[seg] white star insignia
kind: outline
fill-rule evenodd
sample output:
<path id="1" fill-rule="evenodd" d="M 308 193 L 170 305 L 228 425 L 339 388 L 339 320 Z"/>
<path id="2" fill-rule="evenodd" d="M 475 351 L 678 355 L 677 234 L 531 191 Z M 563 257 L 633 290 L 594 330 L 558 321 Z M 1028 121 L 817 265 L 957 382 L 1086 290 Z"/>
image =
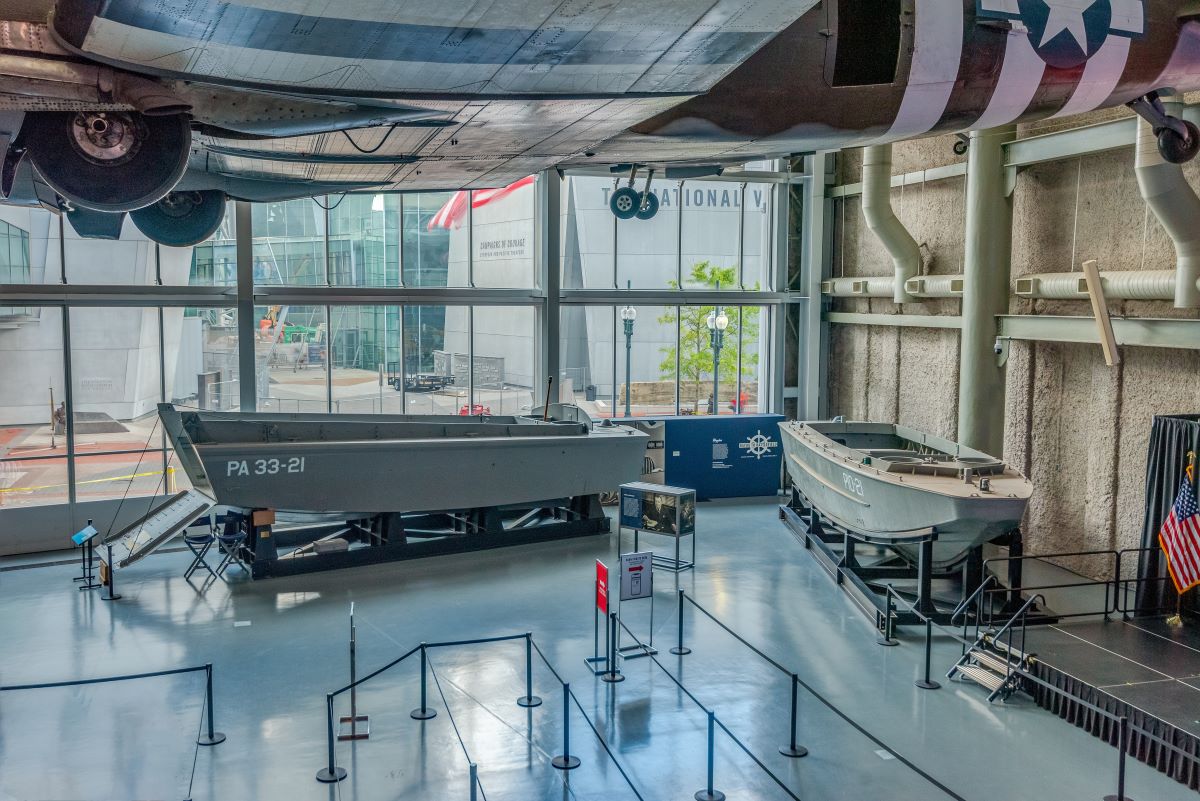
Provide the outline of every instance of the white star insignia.
<path id="1" fill-rule="evenodd" d="M 1063 31 L 1069 32 L 1084 52 L 1088 50 L 1086 29 L 1083 14 L 1099 0 L 1043 0 L 1050 12 L 1039 48 L 1044 46 Z"/>

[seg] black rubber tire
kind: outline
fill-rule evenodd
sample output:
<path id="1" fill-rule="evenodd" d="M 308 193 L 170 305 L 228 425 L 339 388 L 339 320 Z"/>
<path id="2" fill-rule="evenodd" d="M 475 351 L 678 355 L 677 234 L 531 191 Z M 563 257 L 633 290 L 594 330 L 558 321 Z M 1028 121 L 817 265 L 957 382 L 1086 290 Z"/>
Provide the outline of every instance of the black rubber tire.
<path id="1" fill-rule="evenodd" d="M 210 238 L 220 226 L 224 218 L 227 201 L 223 192 L 216 190 L 171 192 L 154 204 L 131 212 L 130 217 L 137 228 L 150 239 L 162 245 L 173 247 L 185 247 L 197 244 Z"/>
<path id="2" fill-rule="evenodd" d="M 629 186 L 618 188 L 610 197 L 610 209 L 617 218 L 623 220 L 632 219 L 639 211 L 641 204 L 641 193 Z"/>
<path id="3" fill-rule="evenodd" d="M 1157 141 L 1160 154 L 1167 162 L 1174 164 L 1182 164 L 1192 160 L 1200 150 L 1200 131 L 1194 123 L 1184 120 L 1184 124 L 1188 131 L 1189 136 L 1186 140 L 1171 128 L 1165 128 L 1158 133 Z"/>
<path id="4" fill-rule="evenodd" d="M 657 213 L 659 209 L 659 199 L 653 192 L 647 192 L 644 196 L 638 195 L 643 201 L 635 215 L 638 220 L 648 220 L 653 218 Z"/>
<path id="5" fill-rule="evenodd" d="M 163 198 L 178 182 L 186 168 L 191 140 L 190 122 L 186 115 L 147 116 L 136 112 L 123 112 L 137 124 L 143 134 L 136 151 L 120 163 L 107 164 L 86 156 L 76 143 L 72 131 L 75 112 L 41 112 L 26 115 L 20 136 L 38 173 L 60 196 L 74 204 L 99 211 L 128 212 L 148 206 Z"/>

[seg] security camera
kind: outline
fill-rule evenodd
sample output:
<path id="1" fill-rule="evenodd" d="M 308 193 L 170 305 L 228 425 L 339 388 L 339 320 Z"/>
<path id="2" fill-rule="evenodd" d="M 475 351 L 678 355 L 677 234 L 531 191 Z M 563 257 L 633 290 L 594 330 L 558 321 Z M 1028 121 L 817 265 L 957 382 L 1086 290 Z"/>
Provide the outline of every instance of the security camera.
<path id="1" fill-rule="evenodd" d="M 1003 344 L 1001 339 L 997 338 L 994 344 L 994 351 L 996 355 L 1002 355 L 1004 348 Z"/>

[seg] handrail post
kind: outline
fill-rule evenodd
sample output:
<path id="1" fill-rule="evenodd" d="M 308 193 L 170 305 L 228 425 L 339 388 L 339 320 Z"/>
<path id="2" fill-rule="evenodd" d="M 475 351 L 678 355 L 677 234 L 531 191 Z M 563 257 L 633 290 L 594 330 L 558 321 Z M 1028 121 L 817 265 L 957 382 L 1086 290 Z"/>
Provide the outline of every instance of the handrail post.
<path id="1" fill-rule="evenodd" d="M 601 675 L 601 680 L 608 683 L 624 682 L 625 678 L 617 666 L 618 649 L 617 651 L 618 620 L 615 612 L 609 612 L 609 623 L 611 634 L 609 641 L 609 649 L 605 674 Z"/>
<path id="2" fill-rule="evenodd" d="M 791 676 L 791 701 L 790 724 L 790 740 L 788 745 L 779 748 L 779 753 L 787 757 L 796 758 L 805 757 L 809 750 L 797 744 L 798 712 L 798 700 L 799 678 L 794 672 Z"/>
<path id="3" fill-rule="evenodd" d="M 715 732 L 715 713 L 709 709 L 708 714 L 707 772 L 707 782 L 706 789 L 698 791 L 694 794 L 695 801 L 725 801 L 725 794 L 713 788 L 714 780 L 714 754 Z"/>
<path id="4" fill-rule="evenodd" d="M 226 741 L 226 734 L 214 731 L 213 711 L 214 707 L 213 697 L 212 664 L 208 662 L 205 666 L 206 680 L 206 702 L 207 734 L 198 739 L 198 744 L 204 746 L 214 746 Z"/>
<path id="5" fill-rule="evenodd" d="M 681 656 L 691 653 L 691 649 L 684 646 L 683 641 L 683 610 L 685 598 L 685 592 L 681 587 L 678 591 L 678 611 L 677 634 L 677 646 L 668 650 L 672 654 Z"/>
<path id="6" fill-rule="evenodd" d="M 540 697 L 533 695 L 532 688 L 532 634 L 527 632 L 525 636 L 526 646 L 526 694 L 517 699 L 517 704 L 522 707 L 530 708 L 539 706 L 543 703 Z"/>
<path id="7" fill-rule="evenodd" d="M 882 631 L 882 635 L 877 640 L 877 644 L 884 646 L 895 646 L 899 644 L 893 637 L 893 619 L 895 611 L 894 602 L 890 585 L 885 593 L 885 608 Z"/>
<path id="8" fill-rule="evenodd" d="M 1125 715 L 1119 719 L 1119 747 L 1118 784 L 1117 794 L 1104 796 L 1104 801 L 1132 801 L 1125 794 L 1126 761 L 1129 744 L 1129 734 L 1128 719 Z"/>
<path id="9" fill-rule="evenodd" d="M 570 711 L 570 684 L 563 682 L 563 706 L 564 710 L 563 727 L 563 754 L 553 757 L 551 761 L 552 766 L 561 770 L 571 770 L 581 765 L 578 757 L 571 755 L 570 750 L 569 725 Z"/>
<path id="10" fill-rule="evenodd" d="M 940 683 L 931 679 L 931 659 L 932 637 L 932 619 L 926 615 L 925 620 L 926 629 L 924 663 L 924 678 L 915 682 L 915 686 L 919 688 L 933 690 L 941 687 Z"/>
<path id="11" fill-rule="evenodd" d="M 427 647 L 424 641 L 420 645 L 421 676 L 420 691 L 420 696 L 421 704 L 420 708 L 410 711 L 410 717 L 416 720 L 427 720 L 436 716 L 437 712 L 427 707 Z"/>
<path id="12" fill-rule="evenodd" d="M 316 775 L 316 781 L 323 783 L 336 783 L 346 778 L 348 772 L 344 768 L 337 766 L 335 762 L 334 729 L 333 695 L 331 692 L 327 697 L 327 766 L 318 771 Z"/>

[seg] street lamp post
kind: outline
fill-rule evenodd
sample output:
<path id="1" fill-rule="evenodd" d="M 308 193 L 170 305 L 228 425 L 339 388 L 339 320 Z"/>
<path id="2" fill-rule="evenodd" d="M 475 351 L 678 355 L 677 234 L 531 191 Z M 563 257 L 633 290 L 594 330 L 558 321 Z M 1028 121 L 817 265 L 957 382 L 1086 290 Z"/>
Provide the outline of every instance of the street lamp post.
<path id="1" fill-rule="evenodd" d="M 637 315 L 636 309 L 627 304 L 621 311 L 620 315 L 623 322 L 626 348 L 626 377 L 625 400 L 625 418 L 631 418 L 631 345 L 634 325 Z"/>
<path id="2" fill-rule="evenodd" d="M 728 326 L 730 320 L 721 307 L 717 306 L 706 318 L 706 324 L 710 331 L 710 342 L 714 353 L 713 378 L 713 392 L 710 413 L 714 415 L 718 413 L 719 377 L 719 367 L 720 353 L 723 343 L 724 333 Z"/>

